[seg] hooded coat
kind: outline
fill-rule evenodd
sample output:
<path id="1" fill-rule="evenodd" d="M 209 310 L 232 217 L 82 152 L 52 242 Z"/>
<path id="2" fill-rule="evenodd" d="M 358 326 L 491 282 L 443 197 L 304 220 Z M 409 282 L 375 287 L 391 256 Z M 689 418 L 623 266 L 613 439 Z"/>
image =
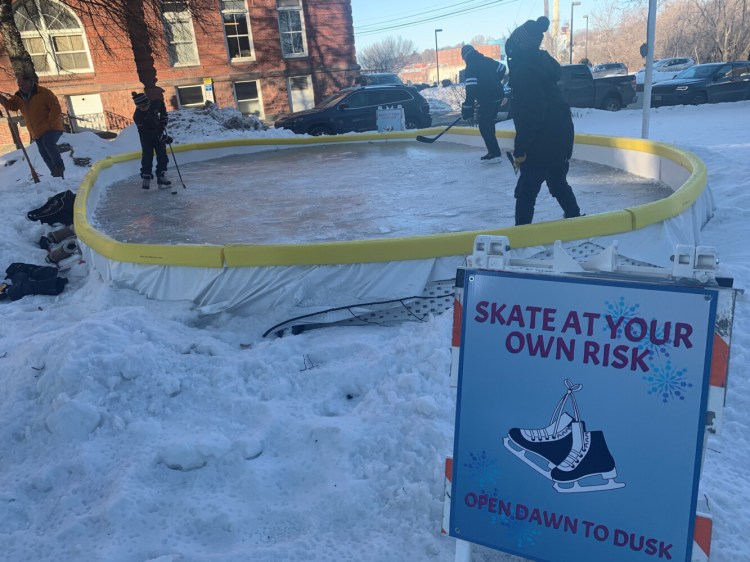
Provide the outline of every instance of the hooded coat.
<path id="1" fill-rule="evenodd" d="M 545 165 L 552 161 L 569 159 L 572 154 L 574 139 L 574 129 L 570 108 L 563 98 L 557 83 L 561 76 L 561 65 L 544 50 L 517 50 L 509 61 L 513 116 L 516 133 L 514 151 L 515 155 L 526 155 L 526 164 L 530 166 Z"/>

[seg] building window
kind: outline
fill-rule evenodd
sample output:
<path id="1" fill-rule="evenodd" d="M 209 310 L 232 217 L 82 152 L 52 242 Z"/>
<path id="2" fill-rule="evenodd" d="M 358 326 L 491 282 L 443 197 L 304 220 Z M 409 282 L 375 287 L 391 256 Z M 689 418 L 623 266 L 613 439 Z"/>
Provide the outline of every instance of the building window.
<path id="1" fill-rule="evenodd" d="M 234 86 L 235 90 L 235 94 L 239 111 L 244 115 L 251 115 L 262 116 L 262 103 L 260 99 L 259 83 L 256 81 L 246 81 L 244 82 L 235 82 Z"/>
<path id="2" fill-rule="evenodd" d="M 43 75 L 82 72 L 89 72 L 93 70 L 87 44 L 82 26 L 73 12 L 65 6 L 51 0 L 25 0 L 16 4 L 14 8 L 14 19 L 25 47 L 31 56 L 37 73 Z"/>
<path id="3" fill-rule="evenodd" d="M 286 58 L 306 56 L 307 52 L 306 40 L 304 30 L 304 19 L 301 0 L 277 0 L 277 5 L 282 52 L 283 56 Z"/>
<path id="4" fill-rule="evenodd" d="M 248 14 L 245 2 L 245 0 L 220 0 L 220 4 L 228 50 L 230 60 L 253 58 L 253 46 Z"/>
<path id="5" fill-rule="evenodd" d="M 192 86 L 176 87 L 177 91 L 178 103 L 180 108 L 191 107 L 201 107 L 205 106 L 204 89 L 203 85 L 196 85 Z"/>
<path id="6" fill-rule="evenodd" d="M 303 76 L 289 77 L 287 85 L 289 93 L 290 109 L 294 112 L 308 109 L 312 109 L 315 105 L 314 100 L 314 93 L 311 76 Z"/>
<path id="7" fill-rule="evenodd" d="M 184 66 L 197 65 L 199 61 L 191 16 L 186 1 L 163 1 L 163 18 L 171 66 Z"/>

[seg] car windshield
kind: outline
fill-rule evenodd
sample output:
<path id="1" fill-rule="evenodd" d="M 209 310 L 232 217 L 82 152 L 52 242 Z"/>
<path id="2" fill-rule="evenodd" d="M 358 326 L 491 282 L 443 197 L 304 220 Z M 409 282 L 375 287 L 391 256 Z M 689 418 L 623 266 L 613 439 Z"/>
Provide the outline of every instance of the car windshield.
<path id="1" fill-rule="evenodd" d="M 323 100 L 317 105 L 315 107 L 320 109 L 327 108 L 334 106 L 343 98 L 351 92 L 348 91 L 341 91 Z"/>
<path id="2" fill-rule="evenodd" d="M 712 76 L 720 65 L 700 65 L 696 66 L 693 66 L 679 73 L 675 78 L 680 79 L 705 78 Z"/>

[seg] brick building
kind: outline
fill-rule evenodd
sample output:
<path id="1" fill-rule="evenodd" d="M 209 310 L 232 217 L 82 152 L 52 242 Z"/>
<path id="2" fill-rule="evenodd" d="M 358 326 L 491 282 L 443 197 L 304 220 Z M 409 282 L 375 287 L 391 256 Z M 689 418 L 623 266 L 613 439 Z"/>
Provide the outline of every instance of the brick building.
<path id="1" fill-rule="evenodd" d="M 98 23 L 86 18 L 85 11 L 72 9 L 54 0 L 18 0 L 14 5 L 14 16 L 26 48 L 33 58 L 40 84 L 50 89 L 58 96 L 74 130 L 120 130 L 129 124 L 134 110 L 130 92 L 162 93 L 168 108 L 199 107 L 210 100 L 222 107 L 235 107 L 245 114 L 255 113 L 262 119 L 270 121 L 279 114 L 309 108 L 327 95 L 354 83 L 360 68 L 356 65 L 351 0 L 213 0 L 216 15 L 206 14 L 205 21 L 195 22 L 181 0 L 162 2 L 162 12 L 158 17 L 145 12 L 141 33 L 161 33 L 161 48 L 148 46 L 132 39 L 139 33 L 137 22 L 126 32 L 114 24 L 103 31 Z M 17 89 L 7 54 L 1 53 L 0 91 L 13 92 Z M 0 144 L 12 144 L 7 124 L 0 127 Z M 21 128 L 22 139 L 29 141 L 25 129 Z M 79 6 L 87 0 L 76 0 Z"/>
<path id="2" fill-rule="evenodd" d="M 461 47 L 452 48 L 440 49 L 438 53 L 439 75 L 441 80 L 448 79 L 455 83 L 459 82 L 460 72 L 466 67 L 461 55 Z M 419 63 L 408 66 L 399 73 L 399 77 L 406 83 L 423 83 L 432 84 L 437 81 L 437 68 L 433 58 L 433 63 Z M 486 56 L 499 61 L 501 60 L 501 45 L 497 43 L 483 45 L 476 45 L 474 49 Z"/>

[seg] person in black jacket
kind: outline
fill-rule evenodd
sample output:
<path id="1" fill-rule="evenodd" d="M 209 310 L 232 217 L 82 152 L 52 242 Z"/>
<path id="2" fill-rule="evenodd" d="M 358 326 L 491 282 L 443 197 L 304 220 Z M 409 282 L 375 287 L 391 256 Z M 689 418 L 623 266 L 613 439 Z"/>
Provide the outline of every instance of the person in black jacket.
<path id="1" fill-rule="evenodd" d="M 461 55 L 466 64 L 465 77 L 466 99 L 462 106 L 462 117 L 466 120 L 474 120 L 475 103 L 477 107 L 476 121 L 488 152 L 480 158 L 485 161 L 500 158 L 502 154 L 495 133 L 496 116 L 504 97 L 502 81 L 505 74 L 505 66 L 498 62 L 478 52 L 470 45 L 464 45 L 461 50 Z"/>
<path id="2" fill-rule="evenodd" d="M 514 167 L 521 172 L 514 193 L 516 201 L 515 225 L 530 224 L 533 219 L 535 203 L 542 184 L 546 181 L 550 194 L 556 198 L 564 213 L 565 218 L 579 217 L 581 213 L 574 192 L 566 180 L 574 143 L 574 128 L 570 108 L 563 98 L 557 83 L 561 76 L 560 64 L 545 51 L 540 49 L 544 32 L 549 28 L 549 20 L 543 16 L 535 20 L 529 20 L 512 32 L 506 43 L 506 53 L 509 59 L 509 82 L 512 92 L 513 119 L 516 131 L 513 154 Z"/>
<path id="3" fill-rule="evenodd" d="M 149 189 L 151 179 L 153 179 L 152 171 L 154 152 L 156 156 L 156 170 L 157 186 L 171 186 L 171 181 L 167 179 L 165 175 L 169 162 L 166 150 L 166 145 L 171 143 L 173 139 L 167 134 L 166 129 L 168 118 L 166 107 L 162 99 L 154 100 L 150 99 L 145 93 L 132 92 L 132 97 L 136 107 L 133 118 L 137 128 L 142 149 L 141 167 L 142 189 Z"/>

